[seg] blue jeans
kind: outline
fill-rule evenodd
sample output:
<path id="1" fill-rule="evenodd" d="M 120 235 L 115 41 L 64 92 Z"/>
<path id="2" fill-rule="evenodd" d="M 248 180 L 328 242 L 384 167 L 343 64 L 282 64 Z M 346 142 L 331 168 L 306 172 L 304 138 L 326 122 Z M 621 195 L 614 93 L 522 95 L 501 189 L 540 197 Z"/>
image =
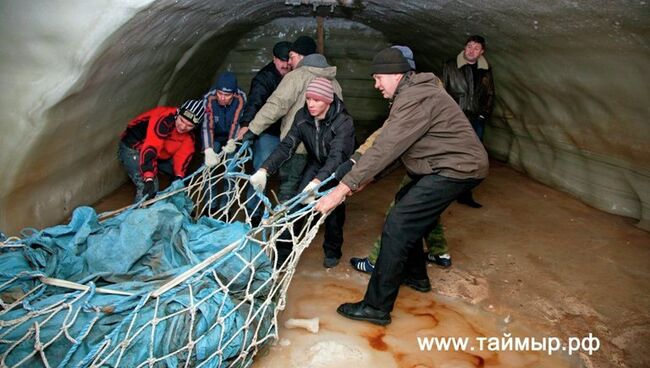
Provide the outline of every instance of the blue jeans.
<path id="1" fill-rule="evenodd" d="M 139 160 L 140 152 L 137 150 L 129 147 L 120 141 L 118 148 L 118 159 L 122 164 L 127 174 L 136 187 L 135 203 L 139 202 L 143 198 L 144 182 L 140 170 L 140 164 Z M 159 160 L 157 164 L 158 166 L 158 170 L 173 176 L 173 168 L 171 160 Z M 154 187 L 157 192 L 159 188 L 158 178 L 154 177 Z"/>
<path id="2" fill-rule="evenodd" d="M 262 133 L 255 141 L 253 147 L 253 167 L 255 172 L 262 166 L 263 162 L 267 159 L 280 143 L 280 137 L 266 133 Z M 262 216 L 262 210 L 258 209 L 255 214 L 251 213 L 258 205 L 260 201 L 258 197 L 254 195 L 254 189 L 250 185 L 247 192 L 247 197 L 249 200 L 246 206 L 250 215 Z"/>
<path id="3" fill-rule="evenodd" d="M 485 119 L 483 118 L 477 117 L 475 118 L 470 120 L 472 127 L 475 131 L 480 140 L 483 141 L 484 132 L 485 128 Z"/>

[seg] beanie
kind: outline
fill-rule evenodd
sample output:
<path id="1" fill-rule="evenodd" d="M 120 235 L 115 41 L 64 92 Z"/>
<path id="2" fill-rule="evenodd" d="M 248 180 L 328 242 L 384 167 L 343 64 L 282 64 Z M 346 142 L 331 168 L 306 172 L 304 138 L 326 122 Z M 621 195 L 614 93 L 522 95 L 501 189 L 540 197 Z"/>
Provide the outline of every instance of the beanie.
<path id="1" fill-rule="evenodd" d="M 332 83 L 329 79 L 321 77 L 317 77 L 312 80 L 307 87 L 305 96 L 311 98 L 328 103 L 332 102 L 334 97 L 334 93 Z"/>
<path id="2" fill-rule="evenodd" d="M 238 85 L 236 77 L 234 73 L 227 71 L 229 72 L 224 72 L 220 74 L 213 88 L 220 91 L 228 93 L 233 93 L 237 91 Z"/>
<path id="3" fill-rule="evenodd" d="M 396 45 L 395 45 L 391 47 L 397 49 L 398 49 L 406 59 L 409 65 L 412 70 L 416 70 L 416 65 L 414 61 L 414 56 L 412 51 L 408 46 Z"/>
<path id="4" fill-rule="evenodd" d="M 386 48 L 377 53 L 373 59 L 371 67 L 371 75 L 376 74 L 399 74 L 408 72 L 411 68 L 405 57 L 403 55 L 397 48 Z"/>
<path id="5" fill-rule="evenodd" d="M 293 43 L 290 48 L 290 50 L 299 54 L 305 56 L 312 54 L 316 52 L 316 44 L 313 38 L 306 36 L 299 36 Z"/>
<path id="6" fill-rule="evenodd" d="M 289 50 L 292 44 L 289 42 L 285 41 L 281 41 L 281 42 L 276 43 L 273 48 L 273 55 L 279 59 L 283 61 L 287 61 L 289 57 Z"/>
<path id="7" fill-rule="evenodd" d="M 178 113 L 181 116 L 187 119 L 195 125 L 199 124 L 202 120 L 204 115 L 204 105 L 202 100 L 186 100 L 180 107 Z"/>

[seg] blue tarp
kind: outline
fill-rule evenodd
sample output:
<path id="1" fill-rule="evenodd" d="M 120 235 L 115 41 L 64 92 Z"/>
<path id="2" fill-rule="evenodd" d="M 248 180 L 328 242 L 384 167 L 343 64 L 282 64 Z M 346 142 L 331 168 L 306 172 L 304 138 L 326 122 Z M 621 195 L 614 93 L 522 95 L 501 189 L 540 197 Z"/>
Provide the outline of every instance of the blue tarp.
<path id="1" fill-rule="evenodd" d="M 189 313 L 180 314 L 157 324 L 155 336 L 152 342 L 150 325 L 132 342 L 122 358 L 120 366 L 132 368 L 150 357 L 160 357 L 187 345 L 191 325 L 193 339 L 203 336 L 190 353 L 186 351 L 164 361 L 166 365 L 173 367 L 188 358 L 197 363 L 204 361 L 222 345 L 223 353 L 214 357 L 207 366 L 225 366 L 251 340 L 241 332 L 249 309 L 259 309 L 271 287 L 269 282 L 274 268 L 256 243 L 246 241 L 244 235 L 251 229 L 244 223 L 227 224 L 204 216 L 194 223 L 191 219 L 192 202 L 183 194 L 177 194 L 146 209 L 131 209 L 101 223 L 92 207 L 76 208 L 69 224 L 45 229 L 21 241 L 26 247 L 4 251 L 0 256 L 0 285 L 17 276 L 21 278 L 0 289 L 4 300 L 20 295 L 41 284 L 37 276 L 45 276 L 136 293 L 133 297 L 93 293 L 80 297 L 81 293 L 48 285 L 30 296 L 20 306 L 0 315 L 2 322 L 16 320 L 30 312 L 47 310 L 51 305 L 64 301 L 71 306 L 55 314 L 47 313 L 20 324 L 15 328 L 6 325 L 0 328 L 0 354 L 12 349 L 6 362 L 10 366 L 34 351 L 34 335 L 13 348 L 11 344 L 26 334 L 36 321 L 52 318 L 40 328 L 40 341 L 49 341 L 80 311 L 68 329 L 76 344 L 61 334 L 45 351 L 51 366 L 87 366 L 102 343 L 109 343 L 106 351 L 110 351 L 125 338 L 129 325 L 133 323 L 130 336 L 153 319 L 155 299 L 146 300 L 146 295 L 177 275 L 234 242 L 241 241 L 238 248 L 212 265 L 208 270 L 214 270 L 224 284 L 230 284 L 228 293 L 221 292 L 212 274 L 191 279 L 192 295 L 184 284 L 165 294 L 159 300 L 157 319 L 198 303 L 196 318 L 192 325 Z M 271 332 L 270 316 L 274 306 L 268 306 L 256 318 L 263 325 L 259 332 L 263 336 Z M 251 282 L 249 293 L 255 293 L 255 297 L 245 310 L 233 310 Z M 38 355 L 30 359 L 28 366 L 43 366 Z M 102 366 L 115 366 L 116 355 Z M 252 261 L 252 269 L 245 265 Z M 218 318 L 223 318 L 222 323 L 216 323 Z"/>

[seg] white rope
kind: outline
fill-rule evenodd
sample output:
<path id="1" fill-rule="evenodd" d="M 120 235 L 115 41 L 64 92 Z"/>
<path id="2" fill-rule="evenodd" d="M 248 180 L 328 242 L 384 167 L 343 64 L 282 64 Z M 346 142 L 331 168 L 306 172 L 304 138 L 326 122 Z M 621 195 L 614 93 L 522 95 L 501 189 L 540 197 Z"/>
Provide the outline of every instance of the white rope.
<path id="1" fill-rule="evenodd" d="M 249 366 L 254 355 L 267 343 L 278 338 L 278 313 L 286 307 L 286 294 L 301 254 L 315 237 L 325 217 L 311 209 L 293 213 L 291 208 L 301 200 L 287 202 L 274 209 L 266 206 L 260 201 L 252 211 L 251 198 L 247 198 L 248 182 L 243 174 L 246 162 L 251 160 L 250 150 L 242 149 L 232 159 L 220 152 L 220 164 L 212 168 L 204 168 L 186 180 L 184 188 L 164 193 L 154 199 L 103 214 L 99 217 L 104 220 L 135 208 L 144 208 L 184 191 L 194 204 L 193 220 L 203 216 L 230 223 L 240 221 L 250 225 L 255 211 L 266 210 L 268 218 L 242 238 L 235 241 L 178 275 L 168 280 L 152 292 L 142 294 L 40 276 L 35 287 L 14 300 L 2 300 L 0 315 L 0 366 L 5 367 L 25 365 L 57 366 L 63 357 L 54 355 L 53 345 L 63 342 L 75 346 L 84 343 L 102 318 L 110 317 L 116 307 L 128 315 L 115 324 L 116 334 L 107 333 L 103 341 L 95 346 L 92 355 L 85 358 L 87 367 L 151 367 L 165 365 L 167 359 L 174 359 L 179 366 L 190 367 L 217 366 Z M 41 294 L 52 292 L 51 287 L 69 289 L 64 300 L 29 311 L 21 318 L 7 318 L 9 312 L 25 308 L 41 299 Z M 94 305 L 92 301 L 96 293 L 121 297 L 133 306 Z M 279 263 L 276 244 L 291 241 L 294 249 L 283 265 Z M 227 279 L 221 277 L 219 267 L 234 261 L 243 266 Z M 25 246 L 15 237 L 0 243 L 0 250 L 11 251 Z M 267 260 L 272 264 L 269 277 L 262 279 L 258 266 Z M 259 246 L 259 252 L 249 257 L 238 252 L 245 245 Z M 18 350 L 30 341 L 35 348 L 17 359 Z M 60 331 L 46 337 L 44 327 L 58 324 Z M 14 277 L 1 284 L 0 289 L 22 281 L 20 277 Z M 235 163 L 234 175 L 225 171 L 229 163 Z M 142 360 L 133 361 L 134 354 L 143 349 Z M 26 326 L 31 326 L 22 335 L 14 336 Z M 214 316 L 205 314 L 208 310 L 216 311 Z M 142 316 L 151 314 L 151 318 L 143 321 Z M 298 222 L 304 223 L 299 230 Z"/>

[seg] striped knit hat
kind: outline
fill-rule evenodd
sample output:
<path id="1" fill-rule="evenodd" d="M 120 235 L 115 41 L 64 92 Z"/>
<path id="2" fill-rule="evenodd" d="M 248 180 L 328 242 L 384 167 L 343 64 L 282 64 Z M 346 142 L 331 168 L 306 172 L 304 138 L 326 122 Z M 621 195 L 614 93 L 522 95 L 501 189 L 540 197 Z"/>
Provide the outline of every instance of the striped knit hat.
<path id="1" fill-rule="evenodd" d="M 188 120 L 195 125 L 197 125 L 202 121 L 204 114 L 204 105 L 202 100 L 187 100 L 182 104 L 178 110 L 178 114 Z"/>
<path id="2" fill-rule="evenodd" d="M 327 103 L 331 103 L 334 97 L 334 93 L 332 83 L 329 79 L 321 77 L 317 77 L 311 81 L 307 88 L 305 96 L 313 99 L 322 101 Z"/>

